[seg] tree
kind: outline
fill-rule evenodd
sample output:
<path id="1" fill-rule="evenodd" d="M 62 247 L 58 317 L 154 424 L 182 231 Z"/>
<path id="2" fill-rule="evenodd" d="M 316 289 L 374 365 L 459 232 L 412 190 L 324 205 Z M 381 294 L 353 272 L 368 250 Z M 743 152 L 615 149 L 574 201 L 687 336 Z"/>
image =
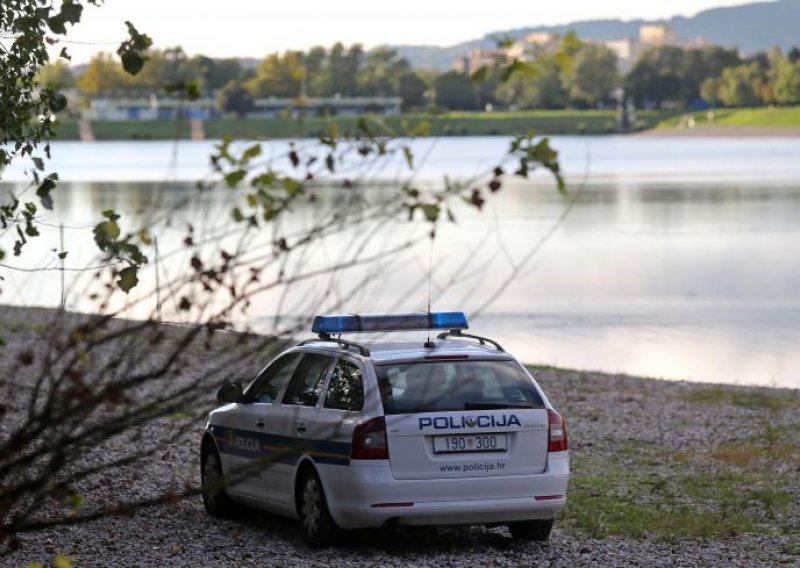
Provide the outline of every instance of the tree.
<path id="1" fill-rule="evenodd" d="M 644 52 L 636 62 L 626 78 L 625 85 L 627 94 L 633 98 L 637 106 L 654 106 L 659 109 L 665 101 L 681 101 L 682 88 L 681 70 L 683 66 L 684 53 L 682 49 L 670 46 L 653 47 Z"/>
<path id="2" fill-rule="evenodd" d="M 400 84 L 400 78 L 405 74 L 411 72 L 411 67 L 406 59 L 398 58 L 396 51 L 386 48 L 380 47 L 371 51 L 367 54 L 363 65 L 358 74 L 359 93 L 368 96 L 388 96 L 399 92 Z"/>
<path id="3" fill-rule="evenodd" d="M 720 92 L 722 88 L 722 79 L 718 77 L 706 79 L 701 85 L 700 94 L 701 98 L 713 106 L 716 106 L 720 101 Z"/>
<path id="4" fill-rule="evenodd" d="M 800 103 L 800 60 L 793 62 L 788 58 L 782 58 L 777 61 L 773 71 L 775 76 L 774 80 L 773 89 L 775 101 L 780 104 L 796 104 Z"/>
<path id="5" fill-rule="evenodd" d="M 575 54 L 571 72 L 567 79 L 569 97 L 591 107 L 596 106 L 598 102 L 609 99 L 617 81 L 617 73 L 616 69 L 617 59 L 616 54 L 606 47 L 586 44 Z"/>
<path id="6" fill-rule="evenodd" d="M 216 91 L 222 88 L 231 81 L 243 80 L 243 69 L 241 63 L 235 58 L 220 59 L 210 58 L 202 55 L 198 55 L 190 59 L 190 64 L 195 68 L 199 70 L 199 76 L 202 80 L 203 86 L 207 91 L 212 92 Z"/>
<path id="7" fill-rule="evenodd" d="M 440 75 L 434 81 L 433 88 L 434 86 L 436 104 L 452 110 L 477 110 L 475 85 L 467 74 L 451 71 Z"/>
<path id="8" fill-rule="evenodd" d="M 301 52 L 293 51 L 288 51 L 283 54 L 270 54 L 262 60 L 257 69 L 255 78 L 246 83 L 249 89 L 256 97 L 294 98 L 301 95 L 302 86 L 306 77 L 306 72 L 303 62 L 303 56 Z"/>
<path id="9" fill-rule="evenodd" d="M 255 108 L 255 105 L 253 97 L 240 81 L 232 80 L 220 90 L 218 97 L 220 106 L 224 112 L 234 113 L 241 118 L 245 116 Z"/>
<path id="10" fill-rule="evenodd" d="M 410 71 L 402 74 L 399 81 L 398 94 L 402 100 L 401 107 L 403 111 L 408 111 L 414 109 L 422 109 L 427 103 L 425 96 L 429 86 L 424 81 L 416 72 Z"/>
<path id="11" fill-rule="evenodd" d="M 540 55 L 533 66 L 529 71 L 515 74 L 506 82 L 501 84 L 497 91 L 499 100 L 522 109 L 547 109 L 564 108 L 567 104 L 567 93 L 564 87 L 562 76 L 562 69 L 552 55 Z"/>
<path id="12" fill-rule="evenodd" d="M 741 60 L 736 50 L 713 46 L 708 48 L 686 50 L 683 66 L 681 73 L 682 79 L 682 94 L 685 102 L 689 104 L 701 97 L 701 87 L 704 81 L 719 77 L 724 69 L 741 64 Z"/>
<path id="13" fill-rule="evenodd" d="M 90 59 L 90 61 L 83 73 L 79 75 L 75 82 L 79 90 L 84 93 L 94 95 L 100 94 L 106 92 L 117 91 L 125 89 L 128 84 L 128 79 L 120 63 L 107 53 L 99 53 Z"/>
<path id="14" fill-rule="evenodd" d="M 69 66 L 63 61 L 59 60 L 45 65 L 39 70 L 37 78 L 38 84 L 57 90 L 72 87 L 75 83 L 75 79 Z"/>
<path id="15" fill-rule="evenodd" d="M 722 74 L 718 93 L 720 102 L 727 106 L 740 107 L 761 105 L 763 89 L 765 82 L 761 66 L 756 62 L 752 62 L 725 69 Z"/>
<path id="16" fill-rule="evenodd" d="M 328 57 L 327 50 L 321 46 L 316 46 L 311 48 L 305 56 L 304 62 L 307 72 L 307 95 L 315 97 L 330 96 L 332 89 L 329 75 L 326 70 L 327 59 Z"/>
<path id="17" fill-rule="evenodd" d="M 0 201 L 0 235 L 16 234 L 13 246 L 14 255 L 19 256 L 28 239 L 38 236 L 35 217 L 38 207 L 51 209 L 53 204 L 51 193 L 55 189 L 58 177 L 56 173 L 45 174 L 45 158 L 49 157 L 50 148 L 47 142 L 54 129 L 53 114 L 64 109 L 67 102 L 65 96 L 52 87 L 38 85 L 37 80 L 39 69 L 50 61 L 47 47 L 57 44 L 60 38 L 67 34 L 67 27 L 79 23 L 85 3 L 80 0 L 63 0 L 59 8 L 50 3 L 42 3 L 35 0 L 17 0 L 0 3 L 0 37 L 8 38 L 11 44 L 0 43 L 0 172 L 14 160 L 26 158 L 31 160 L 31 188 L 35 188 L 36 200 L 23 199 L 13 193 L 4 195 L 5 201 Z M 130 22 L 126 22 L 129 37 L 121 43 L 117 51 L 125 71 L 133 75 L 140 71 L 146 58 L 145 52 L 151 45 L 150 38 L 138 32 Z M 138 261 L 127 253 L 126 260 L 132 263 L 130 268 L 135 269 Z M 61 48 L 60 57 L 69 61 L 68 49 Z M 0 261 L 7 252 L 0 247 Z M 98 4 L 93 0 L 86 0 L 88 4 Z"/>

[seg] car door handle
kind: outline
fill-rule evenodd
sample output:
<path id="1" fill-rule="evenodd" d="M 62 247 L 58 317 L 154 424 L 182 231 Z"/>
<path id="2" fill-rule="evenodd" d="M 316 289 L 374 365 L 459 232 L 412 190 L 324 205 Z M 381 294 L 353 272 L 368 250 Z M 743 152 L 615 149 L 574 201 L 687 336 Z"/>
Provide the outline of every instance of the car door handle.
<path id="1" fill-rule="evenodd" d="M 298 432 L 305 433 L 307 429 L 307 424 L 303 422 L 297 422 L 296 424 L 296 428 Z"/>
<path id="2" fill-rule="evenodd" d="M 265 426 L 265 422 L 264 419 L 259 419 L 257 423 L 256 421 L 256 426 L 260 428 L 262 428 Z"/>

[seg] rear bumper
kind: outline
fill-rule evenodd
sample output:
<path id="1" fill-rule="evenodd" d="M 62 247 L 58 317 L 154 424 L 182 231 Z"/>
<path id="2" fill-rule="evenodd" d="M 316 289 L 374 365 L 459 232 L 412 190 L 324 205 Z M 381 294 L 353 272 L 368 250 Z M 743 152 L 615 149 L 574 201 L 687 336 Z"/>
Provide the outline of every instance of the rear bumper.
<path id="1" fill-rule="evenodd" d="M 550 454 L 546 471 L 539 474 L 428 479 L 420 480 L 397 480 L 393 478 L 388 462 L 345 466 L 318 466 L 332 516 L 340 527 L 350 529 L 382 526 L 388 522 L 422 525 L 446 525 L 500 523 L 534 519 L 551 519 L 565 506 L 569 472 L 568 451 Z"/>

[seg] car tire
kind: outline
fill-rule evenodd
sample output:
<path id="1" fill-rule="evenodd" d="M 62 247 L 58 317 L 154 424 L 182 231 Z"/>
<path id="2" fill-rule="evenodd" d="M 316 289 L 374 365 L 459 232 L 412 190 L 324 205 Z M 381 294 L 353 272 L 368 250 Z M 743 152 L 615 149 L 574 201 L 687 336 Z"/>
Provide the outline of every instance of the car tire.
<path id="1" fill-rule="evenodd" d="M 299 484 L 298 509 L 303 540 L 309 547 L 316 548 L 328 546 L 334 542 L 339 530 L 330 514 L 322 485 L 317 473 L 309 469 L 302 477 Z"/>
<path id="2" fill-rule="evenodd" d="M 553 519 L 547 520 L 540 520 L 522 521 L 509 524 L 509 528 L 512 538 L 519 541 L 537 541 L 542 542 L 548 540 L 554 523 Z"/>
<path id="3" fill-rule="evenodd" d="M 202 461 L 201 478 L 202 497 L 205 509 L 211 516 L 225 518 L 235 517 L 236 506 L 225 491 L 225 481 L 218 452 L 213 448 L 205 451 Z"/>

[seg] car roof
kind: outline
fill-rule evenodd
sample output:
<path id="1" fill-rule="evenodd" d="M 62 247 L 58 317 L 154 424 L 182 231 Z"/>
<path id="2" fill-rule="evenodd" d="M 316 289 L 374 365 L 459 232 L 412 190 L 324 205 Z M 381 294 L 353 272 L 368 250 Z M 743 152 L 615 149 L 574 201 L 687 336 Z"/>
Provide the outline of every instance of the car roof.
<path id="1" fill-rule="evenodd" d="M 472 358 L 508 360 L 514 359 L 509 353 L 499 350 L 492 346 L 461 339 L 439 339 L 433 340 L 435 347 L 432 349 L 424 347 L 425 339 L 399 341 L 359 340 L 350 336 L 343 340 L 365 347 L 369 352 L 369 356 L 361 355 L 356 348 L 347 348 L 332 341 L 315 341 L 303 344 L 302 349 L 311 348 L 328 352 L 341 353 L 345 352 L 366 359 L 370 359 L 377 364 L 399 361 L 418 360 L 437 355 L 465 355 Z"/>

